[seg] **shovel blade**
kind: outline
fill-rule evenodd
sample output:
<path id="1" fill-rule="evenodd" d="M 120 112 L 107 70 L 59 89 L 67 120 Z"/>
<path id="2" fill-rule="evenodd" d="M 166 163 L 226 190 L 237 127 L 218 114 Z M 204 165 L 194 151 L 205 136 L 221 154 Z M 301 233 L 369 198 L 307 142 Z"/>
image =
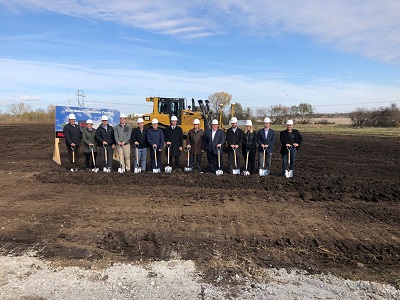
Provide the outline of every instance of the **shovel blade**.
<path id="1" fill-rule="evenodd" d="M 285 176 L 286 178 L 290 178 L 293 177 L 293 170 L 286 170 L 285 172 Z"/>
<path id="2" fill-rule="evenodd" d="M 161 171 L 161 169 L 153 169 L 153 173 L 160 173 Z"/>
<path id="3" fill-rule="evenodd" d="M 236 175 L 240 175 L 240 169 L 233 169 L 233 174 Z"/>
<path id="4" fill-rule="evenodd" d="M 267 176 L 269 174 L 269 170 L 265 169 L 260 169 L 259 172 L 259 176 Z"/>
<path id="5" fill-rule="evenodd" d="M 248 171 L 244 171 L 243 174 L 245 176 L 249 176 L 250 174 L 250 172 Z"/>
<path id="6" fill-rule="evenodd" d="M 134 168 L 134 173 L 141 173 L 141 168 Z"/>
<path id="7" fill-rule="evenodd" d="M 165 168 L 165 173 L 172 173 L 172 167 L 168 166 L 166 167 Z"/>
<path id="8" fill-rule="evenodd" d="M 189 167 L 185 167 L 184 170 L 186 172 L 191 172 L 193 169 Z"/>
<path id="9" fill-rule="evenodd" d="M 223 175 L 223 171 L 221 170 L 217 170 L 216 173 L 217 176 Z"/>

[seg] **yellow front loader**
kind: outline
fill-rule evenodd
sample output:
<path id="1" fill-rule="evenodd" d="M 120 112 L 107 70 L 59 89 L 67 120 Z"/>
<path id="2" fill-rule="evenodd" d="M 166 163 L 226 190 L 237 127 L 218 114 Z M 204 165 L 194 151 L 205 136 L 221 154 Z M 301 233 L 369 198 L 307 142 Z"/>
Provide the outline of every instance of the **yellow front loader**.
<path id="1" fill-rule="evenodd" d="M 204 131 L 210 127 L 212 115 L 209 104 L 209 100 L 198 100 L 198 106 L 195 105 L 195 101 L 192 97 L 192 105 L 187 106 L 186 98 L 172 98 L 150 97 L 145 99 L 148 102 L 153 102 L 153 112 L 149 114 L 144 114 L 143 117 L 146 126 L 151 125 L 151 121 L 155 118 L 158 119 L 160 128 L 164 128 L 170 125 L 170 119 L 174 114 L 178 119 L 178 125 L 182 128 L 183 134 L 186 135 L 189 130 L 193 128 L 193 123 L 194 119 L 200 119 L 200 126 Z"/>

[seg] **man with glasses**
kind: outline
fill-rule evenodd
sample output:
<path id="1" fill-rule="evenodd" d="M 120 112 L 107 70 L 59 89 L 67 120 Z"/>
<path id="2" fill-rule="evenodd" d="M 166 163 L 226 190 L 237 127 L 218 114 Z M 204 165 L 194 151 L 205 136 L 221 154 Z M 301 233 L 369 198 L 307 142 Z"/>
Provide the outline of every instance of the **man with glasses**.
<path id="1" fill-rule="evenodd" d="M 288 154 L 290 150 L 290 163 L 289 167 L 293 172 L 294 168 L 294 164 L 297 150 L 299 150 L 300 145 L 302 141 L 302 137 L 298 130 L 293 129 L 293 120 L 286 121 L 287 129 L 280 132 L 280 139 L 282 146 L 280 151 L 282 155 L 283 163 L 282 165 L 283 169 L 283 177 L 285 174 L 285 170 L 287 170 L 288 158 Z"/>

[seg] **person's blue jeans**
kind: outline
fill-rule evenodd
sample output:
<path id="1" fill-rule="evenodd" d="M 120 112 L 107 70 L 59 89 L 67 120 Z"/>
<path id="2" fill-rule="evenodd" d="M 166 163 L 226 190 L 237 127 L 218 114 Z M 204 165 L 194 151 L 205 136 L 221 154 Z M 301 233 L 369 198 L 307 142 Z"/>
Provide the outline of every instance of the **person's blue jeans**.
<path id="1" fill-rule="evenodd" d="M 297 151 L 295 147 L 291 147 L 289 151 L 290 151 L 290 162 L 289 166 L 290 170 L 294 170 L 294 166 L 295 162 L 296 154 Z M 283 173 L 289 168 L 288 167 L 288 153 L 284 154 L 282 154 L 283 164 L 282 163 Z"/>
<path id="2" fill-rule="evenodd" d="M 134 155 L 135 161 L 134 163 L 135 167 L 139 167 L 140 164 L 140 166 L 142 171 L 145 171 L 146 169 L 146 168 L 147 148 L 143 148 L 139 149 L 134 148 Z M 136 151 L 138 151 L 138 159 L 136 156 Z"/>

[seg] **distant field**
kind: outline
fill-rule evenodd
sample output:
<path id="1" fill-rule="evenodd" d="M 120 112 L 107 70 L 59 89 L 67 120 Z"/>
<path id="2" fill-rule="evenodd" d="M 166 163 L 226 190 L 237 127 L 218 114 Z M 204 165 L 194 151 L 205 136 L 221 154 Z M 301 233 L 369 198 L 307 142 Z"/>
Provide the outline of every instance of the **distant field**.
<path id="1" fill-rule="evenodd" d="M 321 133 L 335 135 L 373 135 L 396 136 L 400 136 L 400 128 L 375 128 L 371 127 L 365 128 L 357 128 L 342 124 L 332 124 L 328 125 L 314 124 L 295 124 L 294 128 L 299 130 L 300 132 Z M 280 131 L 285 129 L 285 126 L 277 126 L 275 125 L 270 127 L 276 131 Z M 254 127 L 257 129 L 262 128 L 261 124 Z"/>

